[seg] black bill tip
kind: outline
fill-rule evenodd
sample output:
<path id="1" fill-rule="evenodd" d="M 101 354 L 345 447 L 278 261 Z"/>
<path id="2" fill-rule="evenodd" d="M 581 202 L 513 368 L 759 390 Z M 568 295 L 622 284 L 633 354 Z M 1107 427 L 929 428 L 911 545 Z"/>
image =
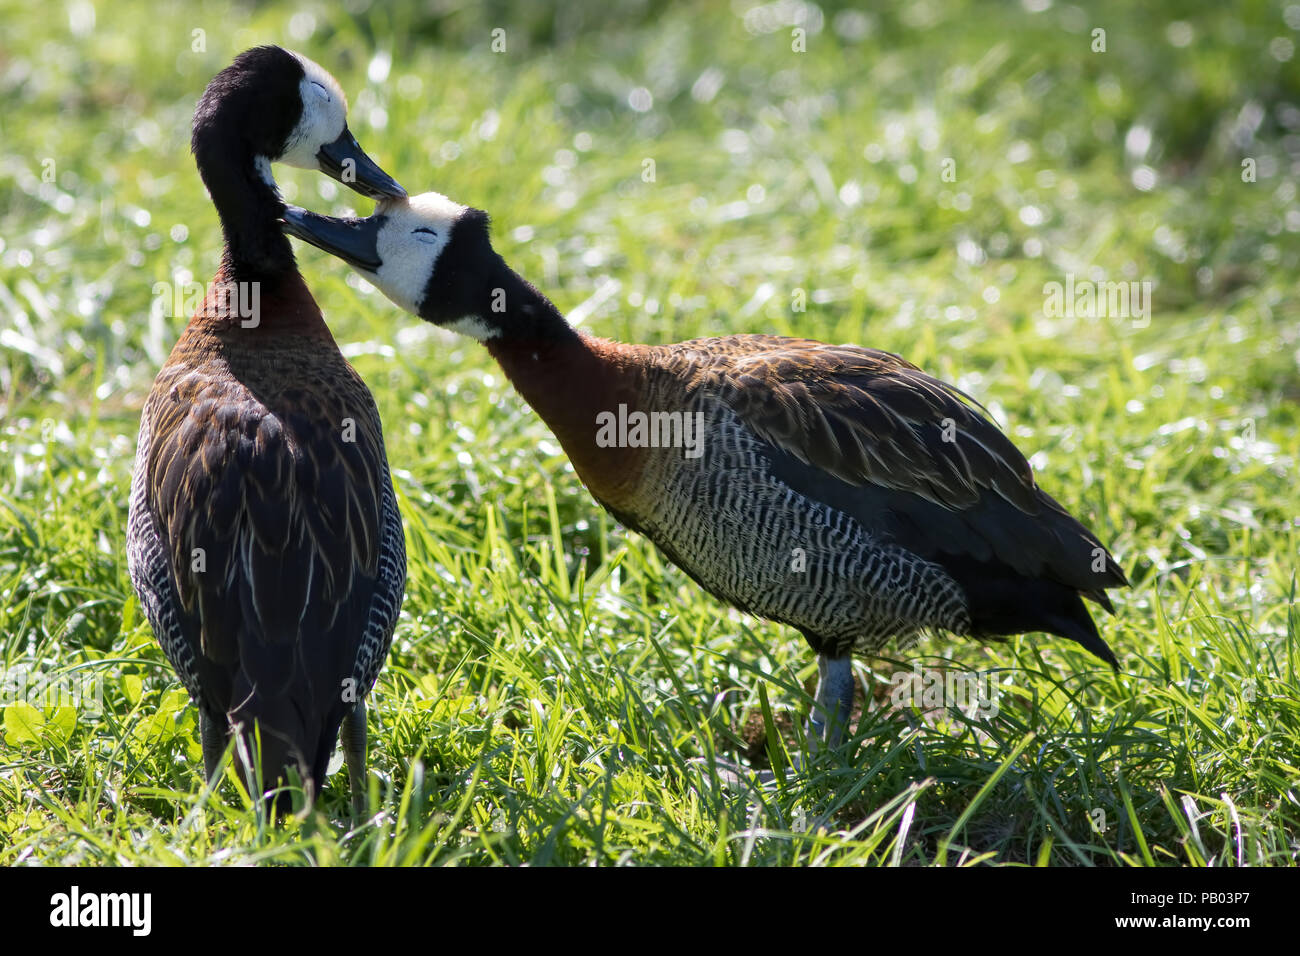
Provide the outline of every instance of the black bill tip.
<path id="1" fill-rule="evenodd" d="M 407 196 L 407 192 L 372 160 L 364 152 L 346 125 L 337 140 L 320 148 L 316 157 L 322 171 L 364 196 L 373 199 L 402 198 Z"/>
<path id="2" fill-rule="evenodd" d="M 377 249 L 379 229 L 387 217 L 379 213 L 366 218 L 347 219 L 323 216 L 295 206 L 286 206 L 281 221 L 285 232 L 342 259 L 360 270 L 376 273 L 383 263 Z"/>

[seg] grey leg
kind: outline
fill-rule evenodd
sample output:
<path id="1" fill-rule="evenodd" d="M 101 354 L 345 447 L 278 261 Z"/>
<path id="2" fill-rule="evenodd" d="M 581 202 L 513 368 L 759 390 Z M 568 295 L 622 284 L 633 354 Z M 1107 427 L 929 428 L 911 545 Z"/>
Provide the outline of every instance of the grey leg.
<path id="1" fill-rule="evenodd" d="M 367 785 L 366 762 L 367 739 L 366 708 L 364 700 L 359 700 L 351 711 L 346 714 L 342 722 L 340 738 L 346 765 L 348 769 L 354 815 L 359 819 L 365 816 L 368 789 Z"/>
<path id="2" fill-rule="evenodd" d="M 821 654 L 818 659 L 819 679 L 814 708 L 809 721 L 806 735 L 809 754 L 814 754 L 824 746 L 833 748 L 839 745 L 850 723 L 856 684 L 852 671 L 851 656 L 832 658 Z M 715 766 L 718 780 L 733 791 L 742 791 L 772 783 L 776 779 L 772 770 L 749 771 L 732 761 L 716 757 Z M 800 772 L 807 761 L 795 754 L 793 772 Z M 703 758 L 695 758 L 691 764 L 704 764 Z"/>
<path id="3" fill-rule="evenodd" d="M 199 724 L 205 771 L 206 780 L 212 782 L 226 747 L 226 738 L 224 725 L 210 718 L 203 709 L 199 707 Z"/>
<path id="4" fill-rule="evenodd" d="M 809 751 L 815 753 L 823 742 L 829 749 L 838 746 L 850 722 L 855 686 L 850 657 L 831 658 L 824 655 L 818 655 L 819 678 L 814 709 L 810 718 L 807 735 Z"/>

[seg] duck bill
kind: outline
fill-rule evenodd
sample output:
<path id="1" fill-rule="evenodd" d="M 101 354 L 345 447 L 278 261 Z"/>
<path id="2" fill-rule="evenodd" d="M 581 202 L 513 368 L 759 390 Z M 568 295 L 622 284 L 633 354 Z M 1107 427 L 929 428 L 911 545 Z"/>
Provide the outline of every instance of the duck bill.
<path id="1" fill-rule="evenodd" d="M 346 125 L 341 134 L 335 141 L 320 148 L 316 156 L 320 169 L 324 172 L 362 195 L 372 199 L 401 198 L 407 195 L 405 190 L 366 155 Z"/>
<path id="2" fill-rule="evenodd" d="M 387 217 L 379 213 L 367 218 L 354 218 L 348 219 L 323 216 L 295 206 L 287 206 L 281 220 L 285 232 L 343 260 L 359 270 L 375 273 L 383 263 L 377 248 L 379 231 Z"/>

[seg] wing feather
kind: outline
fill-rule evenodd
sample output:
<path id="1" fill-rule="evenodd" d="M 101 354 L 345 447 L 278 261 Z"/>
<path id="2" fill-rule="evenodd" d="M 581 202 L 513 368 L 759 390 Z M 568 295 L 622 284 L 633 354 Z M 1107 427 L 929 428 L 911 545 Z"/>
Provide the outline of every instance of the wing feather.
<path id="1" fill-rule="evenodd" d="M 1121 570 L 1099 541 L 1038 486 L 1027 460 L 971 397 L 891 353 L 860 347 L 770 336 L 737 336 L 690 341 L 656 350 L 656 362 L 690 392 L 707 392 L 735 412 L 757 437 L 770 444 L 787 472 L 797 463 L 808 470 L 799 480 L 913 546 L 921 553 L 959 552 L 982 562 L 993 557 L 1025 574 L 1046 573 L 1105 604 L 1104 588 L 1127 583 Z"/>
<path id="2" fill-rule="evenodd" d="M 164 368 L 146 406 L 131 518 L 141 542 L 156 541 L 158 558 L 141 543 L 137 589 L 150 594 L 151 622 L 173 636 L 163 647 L 197 700 L 201 693 L 198 664 L 265 667 L 262 679 L 273 686 L 304 658 L 321 666 L 331 657 L 326 692 L 337 697 L 337 682 L 352 675 L 363 657 L 367 667 L 387 649 L 404 587 L 405 561 L 397 509 L 387 510 L 392 494 L 377 409 L 363 383 L 339 356 L 336 370 L 314 368 L 312 389 L 234 380 L 220 362 L 210 369 L 179 363 Z M 356 425 L 345 441 L 339 424 L 347 417 Z M 370 619 L 377 616 L 382 634 L 371 633 Z M 346 647 L 322 647 L 342 639 Z"/>

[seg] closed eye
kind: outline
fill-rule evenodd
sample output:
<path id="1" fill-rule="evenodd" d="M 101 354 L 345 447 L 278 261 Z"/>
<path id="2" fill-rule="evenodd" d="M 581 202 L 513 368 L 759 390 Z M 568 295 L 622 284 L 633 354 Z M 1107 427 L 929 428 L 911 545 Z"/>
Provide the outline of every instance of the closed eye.
<path id="1" fill-rule="evenodd" d="M 328 90 L 320 83 L 312 80 L 312 86 L 314 87 L 317 94 L 319 96 L 327 102 L 330 102 L 330 95 Z"/>
<path id="2" fill-rule="evenodd" d="M 433 242 L 437 240 L 438 236 L 436 232 L 426 227 L 421 227 L 413 230 L 412 235 L 415 235 L 421 242 Z"/>

